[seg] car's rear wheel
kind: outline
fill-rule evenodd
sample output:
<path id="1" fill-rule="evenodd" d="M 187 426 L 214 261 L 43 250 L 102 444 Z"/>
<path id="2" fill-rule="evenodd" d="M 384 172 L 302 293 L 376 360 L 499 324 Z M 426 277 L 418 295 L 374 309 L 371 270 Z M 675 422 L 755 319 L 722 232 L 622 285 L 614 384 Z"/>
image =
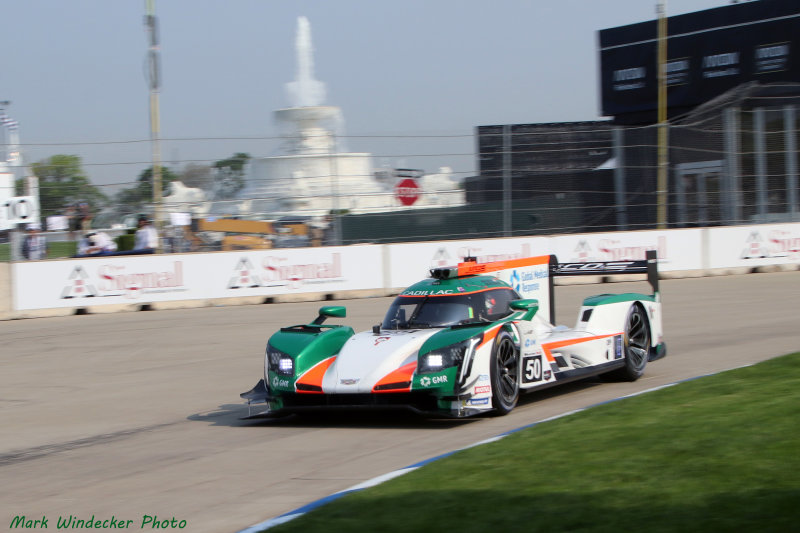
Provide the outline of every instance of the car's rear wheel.
<path id="1" fill-rule="evenodd" d="M 649 322 L 645 310 L 640 304 L 636 303 L 629 309 L 625 324 L 624 346 L 625 354 L 625 366 L 608 374 L 611 378 L 620 380 L 631 381 L 637 380 L 643 373 L 649 357 L 650 345 L 650 331 Z"/>
<path id="2" fill-rule="evenodd" d="M 498 335 L 493 348 L 491 359 L 491 367 L 492 399 L 496 414 L 503 415 L 508 414 L 516 405 L 520 394 L 519 377 L 519 360 L 517 346 L 508 332 L 502 331 Z"/>

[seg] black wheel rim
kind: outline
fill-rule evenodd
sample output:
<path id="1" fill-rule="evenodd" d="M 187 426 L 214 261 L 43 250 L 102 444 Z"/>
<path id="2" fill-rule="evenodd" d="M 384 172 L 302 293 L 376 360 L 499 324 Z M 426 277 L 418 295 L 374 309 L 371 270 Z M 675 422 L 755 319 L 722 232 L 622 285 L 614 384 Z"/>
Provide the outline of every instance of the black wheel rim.
<path id="1" fill-rule="evenodd" d="M 516 351 L 514 346 L 510 339 L 503 339 L 497 347 L 496 358 L 497 383 L 499 395 L 506 405 L 512 404 L 516 399 L 518 392 L 518 368 Z"/>
<path id="2" fill-rule="evenodd" d="M 644 367 L 647 361 L 650 347 L 650 337 L 646 318 L 642 309 L 638 305 L 633 308 L 629 314 L 626 329 L 626 336 L 628 340 L 627 356 L 633 368 L 640 369 Z"/>

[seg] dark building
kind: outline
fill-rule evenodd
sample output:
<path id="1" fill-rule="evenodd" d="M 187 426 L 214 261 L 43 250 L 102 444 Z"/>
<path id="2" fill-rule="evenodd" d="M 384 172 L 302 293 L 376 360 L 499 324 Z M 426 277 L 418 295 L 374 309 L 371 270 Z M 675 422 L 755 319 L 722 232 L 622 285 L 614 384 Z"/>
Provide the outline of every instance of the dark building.
<path id="1" fill-rule="evenodd" d="M 510 201 L 537 208 L 540 213 L 535 219 L 536 227 L 550 231 L 570 232 L 589 227 L 595 230 L 609 229 L 614 222 L 613 176 L 607 165 L 612 158 L 612 129 L 609 121 L 481 126 L 476 128 L 480 176 L 466 180 L 466 196 L 468 204 L 493 203 L 501 207 L 504 197 L 504 185 L 511 186 Z"/>
<path id="2" fill-rule="evenodd" d="M 667 22 L 667 58 L 666 71 L 668 118 L 668 228 L 799 220 L 797 131 L 800 92 L 800 2 L 793 0 L 759 0 L 670 17 Z M 480 175 L 467 183 L 468 202 L 508 201 L 503 188 L 509 186 L 513 199 L 541 203 L 570 197 L 572 207 L 565 207 L 562 217 L 550 217 L 551 231 L 597 231 L 607 229 L 642 229 L 656 227 L 657 195 L 657 20 L 598 31 L 602 113 L 611 120 L 574 123 L 479 126 L 476 130 Z"/>

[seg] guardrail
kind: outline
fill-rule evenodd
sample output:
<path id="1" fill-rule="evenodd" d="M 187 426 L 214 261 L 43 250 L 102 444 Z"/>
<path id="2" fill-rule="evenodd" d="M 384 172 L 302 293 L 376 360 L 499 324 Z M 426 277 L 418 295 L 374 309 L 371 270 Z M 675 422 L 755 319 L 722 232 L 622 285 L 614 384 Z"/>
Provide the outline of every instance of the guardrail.
<path id="1" fill-rule="evenodd" d="M 21 262 L 0 265 L 0 319 L 140 309 L 343 298 L 389 295 L 425 276 L 430 268 L 456 264 L 467 255 L 484 262 L 554 253 L 562 263 L 644 259 L 646 249 L 657 249 L 662 277 L 695 276 L 725 273 L 741 273 L 765 268 L 800 269 L 800 223 L 728 227 L 601 233 L 352 246 L 88 258 Z"/>

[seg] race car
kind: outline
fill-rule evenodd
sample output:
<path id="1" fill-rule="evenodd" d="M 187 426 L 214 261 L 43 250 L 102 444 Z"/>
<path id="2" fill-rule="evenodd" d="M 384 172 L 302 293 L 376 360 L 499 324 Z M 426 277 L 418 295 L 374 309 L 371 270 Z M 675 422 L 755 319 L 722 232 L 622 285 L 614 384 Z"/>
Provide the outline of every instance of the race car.
<path id="1" fill-rule="evenodd" d="M 311 323 L 282 328 L 267 340 L 263 377 L 253 389 L 240 395 L 248 404 L 248 416 L 265 416 L 332 408 L 401 408 L 437 416 L 464 417 L 488 413 L 507 415 L 516 405 L 521 393 L 598 375 L 627 380 L 638 380 L 648 362 L 665 356 L 656 254 L 648 250 L 646 260 L 585 263 L 560 263 L 551 255 L 479 264 L 471 257 L 454 267 L 431 269 L 430 277 L 407 288 L 396 297 L 381 323 L 369 331 L 357 333 L 349 326 L 325 324 L 326 319 L 346 317 L 345 306 L 325 306 Z M 554 278 L 558 276 L 646 273 L 653 293 L 601 294 L 584 299 L 574 328 L 554 325 Z M 266 409 L 253 414 L 252 407 L 264 403 Z"/>

